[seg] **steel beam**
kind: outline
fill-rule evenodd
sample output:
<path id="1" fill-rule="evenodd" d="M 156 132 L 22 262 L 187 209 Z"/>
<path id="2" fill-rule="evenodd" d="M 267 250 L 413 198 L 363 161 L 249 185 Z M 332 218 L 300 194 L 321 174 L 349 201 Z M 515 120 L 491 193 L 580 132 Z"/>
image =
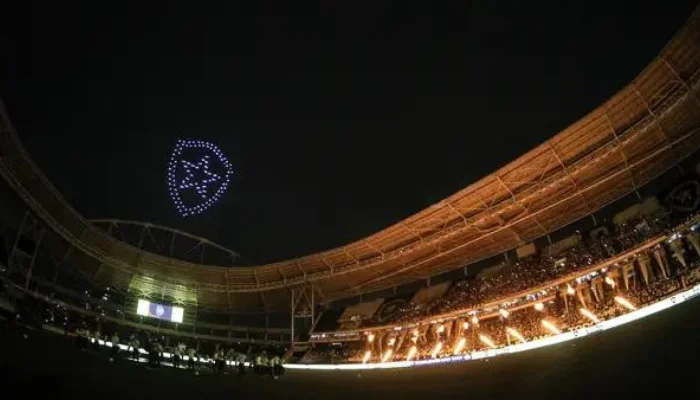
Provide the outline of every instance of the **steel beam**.
<path id="1" fill-rule="evenodd" d="M 518 233 L 510 227 L 502 217 L 492 210 L 492 207 L 488 206 L 480 197 L 475 195 L 479 202 L 481 202 L 484 207 L 486 212 L 488 213 L 490 217 L 496 220 L 502 229 L 506 229 L 513 234 L 519 244 L 524 242 Z M 492 241 L 496 241 L 492 236 L 488 235 Z"/>
<path id="2" fill-rule="evenodd" d="M 662 140 L 670 144 L 671 142 L 669 137 L 664 129 L 661 125 L 655 112 L 651 108 L 649 104 L 638 89 L 634 83 L 632 83 L 631 86 L 638 97 L 642 102 L 646 108 L 649 114 L 652 118 L 655 124 L 662 136 Z M 671 150 L 674 148 L 671 146 Z"/>
<path id="3" fill-rule="evenodd" d="M 700 98 L 698 98 L 698 95 L 678 73 L 676 69 L 669 62 L 666 57 L 661 57 L 666 66 L 667 66 L 676 77 L 681 84 L 685 87 L 689 94 L 691 94 L 696 103 L 700 106 Z"/>
<path id="4" fill-rule="evenodd" d="M 514 202 L 524 209 L 528 215 L 530 215 L 533 220 L 544 234 L 548 232 L 542 225 L 536 217 L 532 215 L 532 214 L 528 207 L 523 203 L 515 196 L 513 191 L 507 186 L 500 176 L 496 175 L 495 176 L 498 181 L 502 186 L 510 195 Z"/>
<path id="5" fill-rule="evenodd" d="M 433 259 L 435 257 L 429 257 L 400 269 L 393 271 L 380 277 L 368 280 L 358 285 L 354 285 L 355 289 L 359 289 L 383 280 L 389 279 L 394 276 L 415 268 Z M 654 151 L 641 159 L 636 161 L 634 165 L 640 164 L 660 153 L 671 149 L 671 143 L 661 146 Z M 609 180 L 619 175 L 620 171 L 611 174 L 604 178 L 598 180 L 582 190 L 583 191 L 591 190 L 605 183 Z M 571 199 L 571 196 L 559 200 L 533 213 L 538 214 L 557 206 Z M 474 241 L 470 241 L 456 246 L 450 249 L 443 251 L 442 255 L 453 252 L 466 246 Z M 676 139 L 679 143 L 683 141 L 688 137 L 698 133 L 698 129 Z M 516 223 L 528 217 L 524 217 L 510 223 Z M 660 174 L 664 172 L 662 169 L 656 172 Z M 499 229 L 508 229 L 505 226 Z M 483 236 L 475 240 L 483 239 Z"/>
<path id="6" fill-rule="evenodd" d="M 638 187 L 632 171 L 629 167 L 629 164 L 627 156 L 624 150 L 624 146 L 618 135 L 617 131 L 614 126 L 607 110 L 604 114 L 606 120 L 609 127 L 610 128 L 616 142 L 620 149 L 620 153 L 624 163 L 624 167 L 629 173 L 632 185 L 637 196 L 641 201 L 641 197 L 642 198 L 638 190 Z"/>
<path id="7" fill-rule="evenodd" d="M 570 170 L 566 166 L 556 150 L 551 141 L 546 141 L 547 144 L 553 155 L 559 164 L 565 172 L 571 182 L 574 186 L 574 188 L 586 207 L 588 214 L 592 214 L 593 210 L 589 203 L 585 197 L 581 192 L 578 184 L 572 175 Z M 625 159 L 625 165 L 627 165 L 626 159 L 623 154 L 623 158 Z M 636 192 L 636 185 L 635 190 Z"/>

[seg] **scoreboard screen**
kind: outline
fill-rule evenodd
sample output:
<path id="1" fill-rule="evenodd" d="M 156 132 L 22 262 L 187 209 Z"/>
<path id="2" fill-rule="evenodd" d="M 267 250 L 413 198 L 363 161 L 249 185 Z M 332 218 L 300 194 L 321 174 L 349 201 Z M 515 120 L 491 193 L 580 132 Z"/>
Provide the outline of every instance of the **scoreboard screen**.
<path id="1" fill-rule="evenodd" d="M 180 307 L 165 305 L 151 302 L 147 300 L 139 299 L 137 305 L 137 315 L 138 315 L 179 323 L 183 322 L 184 309 Z"/>

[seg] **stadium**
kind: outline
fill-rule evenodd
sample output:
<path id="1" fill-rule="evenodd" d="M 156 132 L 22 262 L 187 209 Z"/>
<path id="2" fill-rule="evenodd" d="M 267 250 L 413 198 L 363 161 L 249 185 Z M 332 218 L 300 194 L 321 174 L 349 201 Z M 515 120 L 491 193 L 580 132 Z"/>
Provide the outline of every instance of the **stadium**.
<path id="1" fill-rule="evenodd" d="M 400 222 L 363 239 L 327 251 L 265 265 L 231 267 L 239 254 L 205 238 L 148 222 L 87 219 L 74 209 L 33 161 L 4 108 L 0 116 L 0 220 L 5 254 L 0 275 L 7 366 L 14 364 L 18 382 L 37 364 L 54 365 L 74 356 L 84 367 L 81 379 L 47 369 L 35 373 L 75 384 L 97 381 L 100 374 L 112 373 L 127 380 L 132 387 L 152 382 L 154 393 L 175 381 L 197 394 L 199 384 L 250 394 L 282 395 L 305 385 L 317 385 L 316 393 L 331 396 L 339 390 L 361 396 L 365 387 L 387 396 L 392 386 L 416 384 L 416 394 L 463 390 L 455 383 L 467 374 L 473 383 L 490 379 L 490 389 L 473 388 L 474 394 L 494 394 L 493 386 L 507 387 L 519 368 L 543 371 L 520 381 L 533 395 L 549 379 L 557 380 L 557 365 L 591 364 L 591 354 L 614 351 L 625 345 L 640 347 L 648 354 L 661 354 L 651 343 L 669 340 L 662 329 L 673 330 L 678 320 L 694 320 L 700 286 L 700 157 L 700 11 L 696 9 L 681 29 L 637 77 L 602 105 L 537 147 L 471 185 Z M 650 358 L 612 362 L 579 373 L 580 382 L 601 379 L 612 383 L 614 372 L 636 362 L 640 368 L 653 368 Z M 240 381 L 224 375 L 245 374 L 248 367 L 262 376 L 268 369 L 278 383 L 246 376 Z M 146 375 L 131 375 L 139 362 L 163 367 Z M 692 329 L 676 341 L 677 348 L 694 346 Z M 566 381 L 551 393 L 589 390 Z M 638 324 L 657 327 L 638 334 Z M 25 350 L 28 336 L 35 350 Z"/>

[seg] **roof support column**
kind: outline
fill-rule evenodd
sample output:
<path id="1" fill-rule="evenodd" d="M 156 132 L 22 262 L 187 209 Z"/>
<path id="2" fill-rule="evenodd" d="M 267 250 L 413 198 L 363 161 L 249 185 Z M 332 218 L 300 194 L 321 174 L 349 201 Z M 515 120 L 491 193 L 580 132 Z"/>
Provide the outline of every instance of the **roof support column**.
<path id="1" fill-rule="evenodd" d="M 291 338 L 290 340 L 292 349 L 308 346 L 308 336 L 312 333 L 312 329 L 316 322 L 315 313 L 315 298 L 314 289 L 311 285 L 307 285 L 291 289 L 291 296 L 290 309 L 291 317 L 290 326 Z M 304 340 L 297 340 L 297 333 L 302 334 Z"/>
<path id="2" fill-rule="evenodd" d="M 13 246 L 8 257 L 8 266 L 11 273 L 17 272 L 24 275 L 25 280 L 24 289 L 28 289 L 34 266 L 45 231 L 39 224 L 35 217 L 27 210 L 24 216 L 14 241 Z M 29 249 L 21 244 L 25 242 L 31 242 L 33 246 Z"/>

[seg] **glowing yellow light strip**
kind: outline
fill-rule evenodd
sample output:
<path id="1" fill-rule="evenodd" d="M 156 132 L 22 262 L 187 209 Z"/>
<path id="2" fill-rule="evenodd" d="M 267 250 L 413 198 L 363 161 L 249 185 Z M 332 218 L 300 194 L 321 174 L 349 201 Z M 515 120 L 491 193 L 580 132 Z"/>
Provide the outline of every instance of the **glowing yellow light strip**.
<path id="1" fill-rule="evenodd" d="M 506 330 L 510 335 L 516 338 L 522 342 L 523 343 L 527 342 L 526 341 L 526 340 L 518 331 L 513 328 L 509 327 L 507 327 Z"/>
<path id="2" fill-rule="evenodd" d="M 487 345 L 488 346 L 493 349 L 497 348 L 497 347 L 493 341 L 488 337 L 482 334 L 480 334 L 479 337 L 480 341 Z"/>
<path id="3" fill-rule="evenodd" d="M 594 315 L 593 313 L 588 310 L 584 308 L 580 308 L 580 313 L 589 319 L 593 322 L 598 323 L 600 322 L 599 318 Z"/>
<path id="4" fill-rule="evenodd" d="M 453 353 L 455 355 L 457 355 L 461 353 L 464 348 L 466 344 L 466 338 L 462 337 L 458 342 L 455 347 Z"/>
<path id="5" fill-rule="evenodd" d="M 636 307 L 630 302 L 625 298 L 621 296 L 616 296 L 614 299 L 617 303 L 621 305 L 631 311 L 633 311 L 637 310 L 637 307 Z"/>
<path id="6" fill-rule="evenodd" d="M 388 350 L 387 350 L 382 358 L 382 362 L 385 363 L 389 360 L 393 353 L 394 352 L 390 349 Z"/>
<path id="7" fill-rule="evenodd" d="M 433 350 L 431 355 L 432 357 L 433 358 L 437 357 L 443 346 L 443 344 L 442 342 L 438 342 L 435 346 Z"/>
<path id="8" fill-rule="evenodd" d="M 417 352 L 417 348 L 415 345 L 410 348 L 410 349 L 407 356 L 406 361 L 410 361 L 415 355 Z"/>
<path id="9" fill-rule="evenodd" d="M 553 334 L 557 335 L 561 334 L 561 332 L 555 325 L 550 322 L 546 320 L 542 320 L 542 325 Z"/>
<path id="10" fill-rule="evenodd" d="M 369 360 L 371 356 L 371 351 L 367 350 L 369 351 L 366 351 L 364 356 L 363 359 L 363 364 L 366 364 Z"/>

